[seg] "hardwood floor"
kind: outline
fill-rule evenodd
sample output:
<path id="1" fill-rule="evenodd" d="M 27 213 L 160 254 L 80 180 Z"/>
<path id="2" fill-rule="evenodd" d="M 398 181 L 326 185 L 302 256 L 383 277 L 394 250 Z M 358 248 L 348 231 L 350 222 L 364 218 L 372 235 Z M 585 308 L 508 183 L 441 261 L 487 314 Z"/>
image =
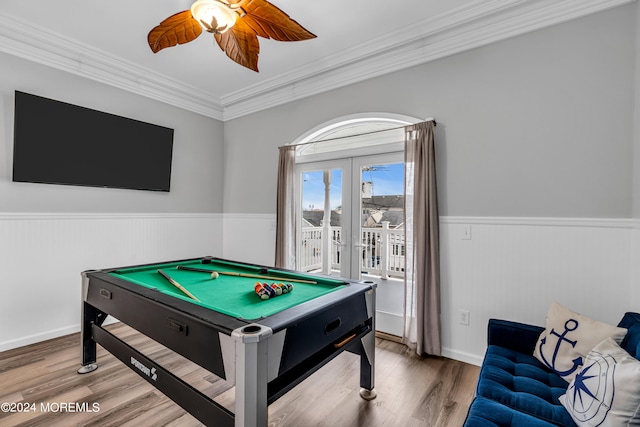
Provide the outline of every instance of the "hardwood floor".
<path id="1" fill-rule="evenodd" d="M 322 426 L 330 427 L 425 426 L 461 426 L 473 395 L 479 367 L 444 358 L 420 358 L 400 344 L 385 339 L 376 339 L 376 389 L 378 396 L 375 400 L 365 401 L 359 397 L 359 359 L 346 351 L 269 407 L 269 427 L 299 427 Z M 0 427 L 35 426 L 59 427 L 80 426 L 170 426 L 177 427 L 201 425 L 198 421 L 167 398 L 119 361 L 98 346 L 99 369 L 90 374 L 80 375 L 76 373 L 80 363 L 79 334 L 74 334 L 33 345 L 0 353 L 0 405 L 7 401 L 14 412 L 8 412 L 5 404 L 0 409 Z M 233 389 L 220 379 L 123 324 L 116 323 L 106 328 L 207 394 L 219 396 L 214 399 L 233 411 Z"/>

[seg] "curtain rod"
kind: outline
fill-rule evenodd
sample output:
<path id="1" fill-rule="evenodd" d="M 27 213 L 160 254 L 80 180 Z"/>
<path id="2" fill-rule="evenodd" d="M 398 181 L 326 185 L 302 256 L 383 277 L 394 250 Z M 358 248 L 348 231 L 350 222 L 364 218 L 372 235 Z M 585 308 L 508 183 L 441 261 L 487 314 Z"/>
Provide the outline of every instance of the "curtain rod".
<path id="1" fill-rule="evenodd" d="M 285 145 L 286 146 L 295 146 L 295 147 L 313 144 L 332 141 L 354 137 L 359 136 L 364 136 L 372 134 L 394 130 L 403 129 L 410 125 L 406 125 L 390 128 L 385 129 L 366 132 L 344 136 L 305 142 L 302 143 Z M 437 123 L 434 118 L 427 118 L 422 122 L 427 122 L 432 121 L 435 127 Z M 418 123 L 414 123 L 414 125 Z"/>

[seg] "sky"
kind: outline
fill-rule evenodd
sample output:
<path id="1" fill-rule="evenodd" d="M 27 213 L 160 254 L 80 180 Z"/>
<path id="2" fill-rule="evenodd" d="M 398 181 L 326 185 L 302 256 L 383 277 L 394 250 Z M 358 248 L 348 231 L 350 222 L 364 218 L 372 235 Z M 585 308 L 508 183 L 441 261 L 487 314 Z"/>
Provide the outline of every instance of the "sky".
<path id="1" fill-rule="evenodd" d="M 390 195 L 402 195 L 404 192 L 404 167 L 403 163 L 397 163 L 395 164 L 373 165 L 366 170 L 362 171 L 361 181 L 371 181 L 373 184 L 373 196 Z M 319 171 L 303 172 L 303 190 L 302 205 L 303 209 L 324 209 L 324 194 L 323 171 Z M 342 173 L 340 169 L 332 169 L 331 196 L 330 195 L 331 204 L 331 210 L 335 209 L 343 204 L 341 199 Z"/>

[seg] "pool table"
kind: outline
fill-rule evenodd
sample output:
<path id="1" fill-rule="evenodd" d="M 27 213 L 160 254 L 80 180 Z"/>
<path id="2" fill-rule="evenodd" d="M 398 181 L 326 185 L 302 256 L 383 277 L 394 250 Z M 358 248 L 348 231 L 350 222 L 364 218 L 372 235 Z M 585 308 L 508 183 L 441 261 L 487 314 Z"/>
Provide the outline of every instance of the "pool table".
<path id="1" fill-rule="evenodd" d="M 209 257 L 82 272 L 82 365 L 78 373 L 89 373 L 97 368 L 96 351 L 99 344 L 204 424 L 219 426 L 266 426 L 268 406 L 343 351 L 360 355 L 360 395 L 366 399 L 374 399 L 375 331 L 375 284 L 255 265 Z M 109 314 L 235 386 L 235 414 L 228 410 L 105 329 L 102 325 Z M 294 288 L 289 292 L 262 300 L 253 289 L 257 283 L 289 283 Z M 211 276 L 214 271 L 220 273 L 216 279 Z"/>

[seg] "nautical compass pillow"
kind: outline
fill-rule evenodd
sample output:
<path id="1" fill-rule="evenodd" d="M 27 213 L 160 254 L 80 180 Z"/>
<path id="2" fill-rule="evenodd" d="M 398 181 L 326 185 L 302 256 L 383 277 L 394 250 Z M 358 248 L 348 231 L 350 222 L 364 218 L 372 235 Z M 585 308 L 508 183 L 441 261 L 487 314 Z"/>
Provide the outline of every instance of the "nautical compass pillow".
<path id="1" fill-rule="evenodd" d="M 546 319 L 546 328 L 541 334 L 535 348 L 533 355 L 541 362 L 559 375 L 568 382 L 572 380 L 584 363 L 584 359 L 591 349 L 606 338 L 611 337 L 619 344 L 626 334 L 627 330 L 598 321 L 574 312 L 554 301 L 549 308 Z"/>
<path id="2" fill-rule="evenodd" d="M 631 356 L 609 337 L 599 344 L 588 354 L 583 369 L 577 374 L 564 395 L 560 396 L 559 400 L 569 413 L 578 426 L 598 426 L 602 427 L 625 426 L 640 426 L 640 362 Z"/>

